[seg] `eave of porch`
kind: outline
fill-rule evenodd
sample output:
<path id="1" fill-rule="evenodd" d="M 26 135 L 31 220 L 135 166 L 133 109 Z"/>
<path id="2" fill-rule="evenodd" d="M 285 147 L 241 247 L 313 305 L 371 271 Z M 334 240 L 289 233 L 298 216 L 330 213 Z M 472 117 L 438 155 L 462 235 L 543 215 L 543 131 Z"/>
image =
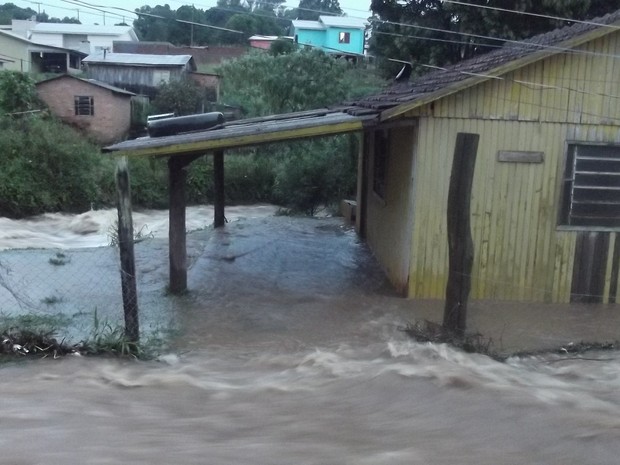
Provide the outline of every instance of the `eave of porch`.
<path id="1" fill-rule="evenodd" d="M 192 155 L 228 149 L 301 139 L 362 131 L 364 127 L 373 125 L 379 115 L 375 113 L 353 116 L 339 110 L 316 110 L 240 120 L 225 123 L 209 130 L 192 132 L 169 136 L 153 138 L 145 137 L 118 143 L 104 148 L 103 152 L 127 156 L 145 157 L 152 156 L 172 157 L 182 155 Z"/>

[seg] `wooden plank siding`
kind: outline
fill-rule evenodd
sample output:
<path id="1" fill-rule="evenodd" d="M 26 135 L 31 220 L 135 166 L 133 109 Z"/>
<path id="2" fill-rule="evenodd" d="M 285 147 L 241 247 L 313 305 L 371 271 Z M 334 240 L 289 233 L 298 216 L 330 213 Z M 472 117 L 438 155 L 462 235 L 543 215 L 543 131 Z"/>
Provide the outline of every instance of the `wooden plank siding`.
<path id="1" fill-rule="evenodd" d="M 384 270 L 397 290 L 406 296 L 408 288 L 410 249 L 410 232 L 413 211 L 411 195 L 413 191 L 411 166 L 415 156 L 411 151 L 414 146 L 414 136 L 415 130 L 413 126 L 407 126 L 378 130 L 389 132 L 390 137 L 386 140 L 390 141 L 385 148 L 387 152 L 386 156 L 385 191 L 382 197 L 375 192 L 372 181 L 369 184 L 365 196 L 366 214 L 374 220 L 367 223 L 365 231 L 366 240 L 371 246 L 378 259 L 384 266 Z M 375 161 L 377 145 L 375 142 L 377 135 L 374 131 L 369 131 L 365 138 L 365 150 L 368 156 L 369 179 L 374 179 Z"/>
<path id="2" fill-rule="evenodd" d="M 461 132 L 481 134 L 472 197 L 472 231 L 475 249 L 471 298 L 555 302 L 569 302 L 578 230 L 557 227 L 567 140 L 597 143 L 620 143 L 620 33 L 613 33 L 576 48 L 576 53 L 559 54 L 464 90 L 410 111 L 406 116 L 418 118 L 417 153 L 413 168 L 415 190 L 413 197 L 414 211 L 408 296 L 418 298 L 444 298 L 447 276 L 446 199 L 456 133 Z M 603 302 L 609 302 L 620 285 L 617 263 L 620 258 L 615 233 L 611 231 L 607 248 Z M 497 162 L 498 151 L 528 151 L 544 153 L 544 163 L 515 163 Z"/>

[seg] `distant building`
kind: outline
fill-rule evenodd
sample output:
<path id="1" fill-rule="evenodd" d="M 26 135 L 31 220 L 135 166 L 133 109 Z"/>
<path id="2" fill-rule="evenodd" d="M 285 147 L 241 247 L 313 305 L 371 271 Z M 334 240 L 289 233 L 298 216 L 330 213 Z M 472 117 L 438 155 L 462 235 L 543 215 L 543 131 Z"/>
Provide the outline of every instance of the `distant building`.
<path id="1" fill-rule="evenodd" d="M 360 56 L 364 54 L 366 21 L 360 19 L 341 16 L 320 16 L 318 21 L 296 20 L 292 21 L 292 31 L 295 42 L 301 45 L 319 48 L 328 53 L 339 55 L 352 56 Z"/>
<path id="2" fill-rule="evenodd" d="M 13 20 L 11 26 L 3 26 L 2 29 L 39 44 L 65 48 L 89 54 L 104 50 L 112 51 L 113 41 L 128 41 L 137 42 L 139 39 L 131 26 L 112 26 L 90 25 L 58 23 L 40 23 L 28 20 Z"/>
<path id="3" fill-rule="evenodd" d="M 95 80 L 83 79 L 68 75 L 62 75 L 40 82 L 36 85 L 38 95 L 46 104 L 52 113 L 65 122 L 89 134 L 93 139 L 102 144 L 106 144 L 125 139 L 131 127 L 132 101 L 135 94 Z"/>
<path id="4" fill-rule="evenodd" d="M 83 60 L 88 77 L 133 92 L 153 97 L 157 92 L 159 85 L 187 76 L 191 73 L 196 71 L 196 65 L 191 55 L 156 55 L 121 53 L 109 53 L 105 52 L 90 55 Z"/>
<path id="5" fill-rule="evenodd" d="M 238 58 L 248 53 L 248 46 L 231 45 L 187 46 L 176 46 L 168 42 L 148 42 L 114 41 L 112 52 L 117 53 L 147 54 L 162 55 L 192 55 L 198 69 L 204 71 L 202 68 L 218 65 L 224 61 Z"/>
<path id="6" fill-rule="evenodd" d="M 269 50 L 273 42 L 274 42 L 280 39 L 287 39 L 289 38 L 284 38 L 277 36 L 272 36 L 254 35 L 249 38 L 250 47 L 260 49 Z"/>
<path id="7" fill-rule="evenodd" d="M 39 44 L 20 36 L 5 30 L 0 30 L 0 70 L 40 73 L 58 72 L 59 73 L 77 73 L 81 72 L 81 61 L 87 54 L 73 50 L 60 47 Z"/>

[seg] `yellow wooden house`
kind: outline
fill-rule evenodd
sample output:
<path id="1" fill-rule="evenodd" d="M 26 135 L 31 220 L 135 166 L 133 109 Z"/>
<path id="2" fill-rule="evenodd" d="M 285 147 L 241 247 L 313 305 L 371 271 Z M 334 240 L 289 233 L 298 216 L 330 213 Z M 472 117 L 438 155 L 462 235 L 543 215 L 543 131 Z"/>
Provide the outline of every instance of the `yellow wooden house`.
<path id="1" fill-rule="evenodd" d="M 185 288 L 187 268 L 184 236 L 183 168 L 201 155 L 213 153 L 217 182 L 223 186 L 222 158 L 226 149 L 343 133 L 358 133 L 363 142 L 359 157 L 357 226 L 397 289 L 409 298 L 444 299 L 448 274 L 447 198 L 457 133 L 478 133 L 479 139 L 471 204 L 471 225 L 475 252 L 472 274 L 471 298 L 544 302 L 617 302 L 620 282 L 620 10 L 602 18 L 569 26 L 520 42 L 513 41 L 485 55 L 425 74 L 412 82 L 399 82 L 380 94 L 336 108 L 228 122 L 214 130 L 124 142 L 104 149 L 119 155 L 168 157 L 170 170 L 171 228 L 170 248 L 171 288 L 180 292 Z M 223 194 L 216 201 L 216 210 L 223 219 Z"/>
<path id="2" fill-rule="evenodd" d="M 360 163 L 358 190 L 358 227 L 396 287 L 410 298 L 444 298 L 448 272 L 448 255 L 446 207 L 456 134 L 460 132 L 479 134 L 479 140 L 471 204 L 471 223 L 475 253 L 472 274 L 471 298 L 547 302 L 589 301 L 594 302 L 614 302 L 618 299 L 620 255 L 620 56 L 620 11 L 592 21 L 559 29 L 523 42 L 510 42 L 495 51 L 446 68 L 437 69 L 409 83 L 396 84 L 387 91 L 356 103 L 360 109 L 376 109 L 379 113 L 379 125 L 365 130 L 363 156 Z"/>

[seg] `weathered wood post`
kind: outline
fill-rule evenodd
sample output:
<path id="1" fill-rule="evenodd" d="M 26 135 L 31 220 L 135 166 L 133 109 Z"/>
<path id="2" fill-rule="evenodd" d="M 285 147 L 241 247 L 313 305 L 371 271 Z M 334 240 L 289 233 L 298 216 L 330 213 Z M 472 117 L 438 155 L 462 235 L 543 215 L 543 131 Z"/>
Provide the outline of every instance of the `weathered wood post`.
<path id="1" fill-rule="evenodd" d="M 448 243 L 449 249 L 449 271 L 443 320 L 443 328 L 462 336 L 466 330 L 467 307 L 469 294 L 471 286 L 471 275 L 474 254 L 470 223 L 470 204 L 476 156 L 479 138 L 479 134 L 458 133 L 456 142 L 450 181 L 447 210 Z"/>
<path id="2" fill-rule="evenodd" d="M 127 158 L 123 157 L 118 160 L 116 172 L 116 180 L 118 199 L 118 241 L 120 253 L 122 294 L 124 311 L 125 329 L 125 336 L 128 341 L 135 342 L 139 341 L 139 330 L 138 307 L 134 249 L 133 227 L 130 183 Z"/>
<path id="3" fill-rule="evenodd" d="M 188 162 L 180 158 L 170 157 L 168 161 L 169 176 L 169 291 L 173 294 L 179 294 L 185 292 L 187 288 L 187 262 L 186 239 L 186 206 L 185 195 L 186 173 L 184 168 Z"/>
<path id="4" fill-rule="evenodd" d="M 213 153 L 213 170 L 214 192 L 214 227 L 217 228 L 225 225 L 225 199 L 224 176 L 224 153 L 221 149 Z"/>

